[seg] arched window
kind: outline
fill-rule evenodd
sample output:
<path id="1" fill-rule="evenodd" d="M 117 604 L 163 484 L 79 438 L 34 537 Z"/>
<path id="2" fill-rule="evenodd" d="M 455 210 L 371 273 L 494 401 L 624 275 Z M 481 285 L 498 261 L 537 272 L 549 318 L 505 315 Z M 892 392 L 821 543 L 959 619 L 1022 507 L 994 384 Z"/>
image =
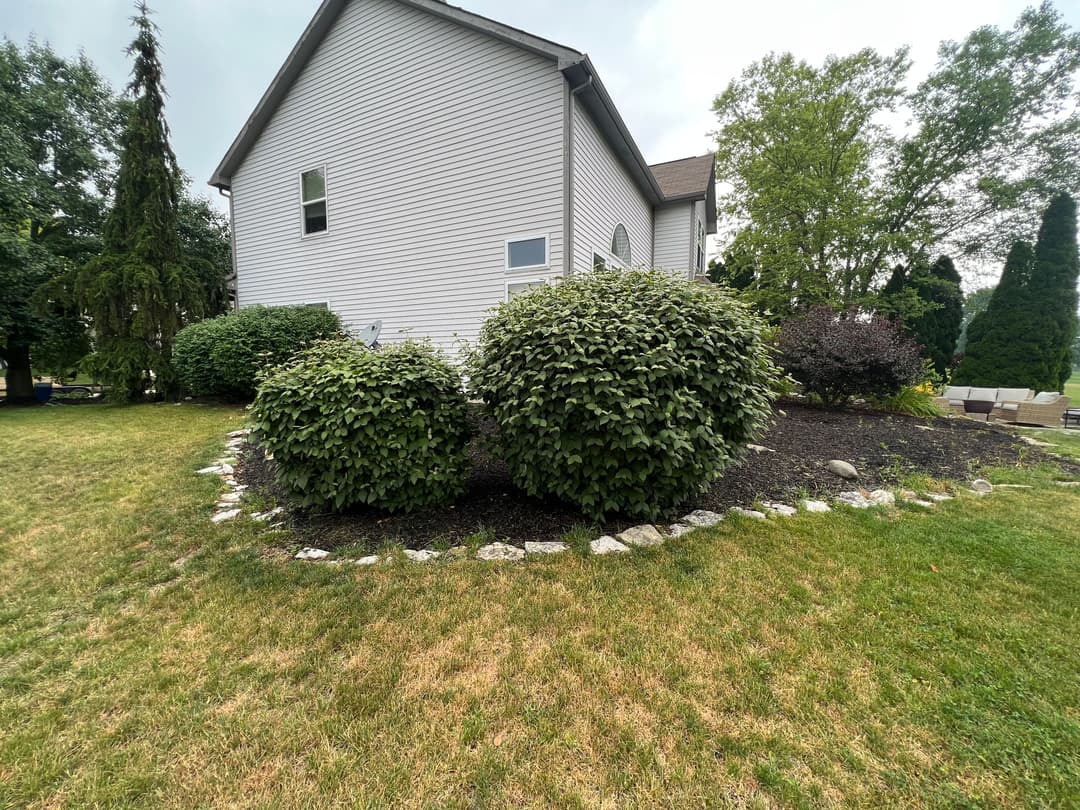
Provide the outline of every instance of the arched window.
<path id="1" fill-rule="evenodd" d="M 612 238 L 610 250 L 613 256 L 619 259 L 625 266 L 629 267 L 631 262 L 631 253 L 630 244 L 627 232 L 625 228 L 622 224 L 618 224 L 615 229 Z"/>

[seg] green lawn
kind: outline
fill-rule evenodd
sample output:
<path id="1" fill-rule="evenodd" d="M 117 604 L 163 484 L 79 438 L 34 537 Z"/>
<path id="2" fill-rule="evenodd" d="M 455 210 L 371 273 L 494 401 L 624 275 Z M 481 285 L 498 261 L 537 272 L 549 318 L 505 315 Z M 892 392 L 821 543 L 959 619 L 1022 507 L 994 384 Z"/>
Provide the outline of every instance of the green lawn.
<path id="1" fill-rule="evenodd" d="M 1066 384 L 1064 392 L 1070 399 L 1070 407 L 1080 407 L 1080 372 L 1075 372 Z"/>
<path id="2" fill-rule="evenodd" d="M 945 503 L 933 512 L 839 513 L 763 523 L 730 522 L 623 558 L 564 557 L 509 566 L 465 562 L 349 569 L 288 562 L 260 553 L 263 544 L 250 521 L 211 527 L 207 521 L 218 483 L 190 473 L 216 455 L 226 432 L 242 423 L 240 409 L 161 406 L 0 410 L 0 807 L 393 807 L 1078 806 L 1080 794 L 1080 492 L 1055 486 L 1049 469 L 998 471 L 994 479 L 1033 485 Z"/>

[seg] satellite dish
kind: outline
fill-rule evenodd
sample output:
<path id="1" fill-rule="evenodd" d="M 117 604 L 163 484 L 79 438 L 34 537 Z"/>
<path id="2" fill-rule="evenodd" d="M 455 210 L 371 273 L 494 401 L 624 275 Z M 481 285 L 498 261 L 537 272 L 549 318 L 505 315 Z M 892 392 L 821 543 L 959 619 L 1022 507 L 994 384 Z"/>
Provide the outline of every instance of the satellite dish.
<path id="1" fill-rule="evenodd" d="M 378 346 L 378 338 L 381 332 L 382 326 L 382 320 L 377 320 L 368 326 L 360 330 L 355 339 L 365 346 L 370 348 L 374 348 Z"/>

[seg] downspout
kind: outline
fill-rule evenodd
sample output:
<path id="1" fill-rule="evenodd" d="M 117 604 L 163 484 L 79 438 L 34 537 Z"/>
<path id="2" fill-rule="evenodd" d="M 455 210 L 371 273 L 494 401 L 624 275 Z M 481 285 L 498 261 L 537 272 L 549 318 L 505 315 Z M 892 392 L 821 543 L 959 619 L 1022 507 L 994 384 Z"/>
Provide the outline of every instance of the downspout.
<path id="1" fill-rule="evenodd" d="M 219 186 L 218 189 L 220 195 L 226 197 L 229 202 L 229 216 L 232 272 L 233 296 L 233 309 L 239 310 L 239 284 L 237 266 L 236 241 L 234 220 L 233 199 L 231 191 Z"/>
<path id="2" fill-rule="evenodd" d="M 585 82 L 571 89 L 566 95 L 564 134 L 564 237 L 565 241 L 564 254 L 564 276 L 573 275 L 575 239 L 573 220 L 574 200 L 573 160 L 574 154 L 574 119 L 575 99 L 578 94 L 592 85 L 594 77 L 590 74 Z"/>

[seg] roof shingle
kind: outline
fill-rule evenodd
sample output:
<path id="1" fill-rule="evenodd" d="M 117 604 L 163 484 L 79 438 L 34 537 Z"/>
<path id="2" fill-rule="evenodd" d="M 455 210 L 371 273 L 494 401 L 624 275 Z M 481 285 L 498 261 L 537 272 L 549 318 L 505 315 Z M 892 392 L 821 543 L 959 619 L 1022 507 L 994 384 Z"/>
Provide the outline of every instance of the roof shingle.
<path id="1" fill-rule="evenodd" d="M 712 178 L 714 163 L 714 154 L 709 154 L 656 164 L 649 167 L 658 183 L 665 197 L 669 199 L 676 199 L 698 195 L 706 195 Z"/>

